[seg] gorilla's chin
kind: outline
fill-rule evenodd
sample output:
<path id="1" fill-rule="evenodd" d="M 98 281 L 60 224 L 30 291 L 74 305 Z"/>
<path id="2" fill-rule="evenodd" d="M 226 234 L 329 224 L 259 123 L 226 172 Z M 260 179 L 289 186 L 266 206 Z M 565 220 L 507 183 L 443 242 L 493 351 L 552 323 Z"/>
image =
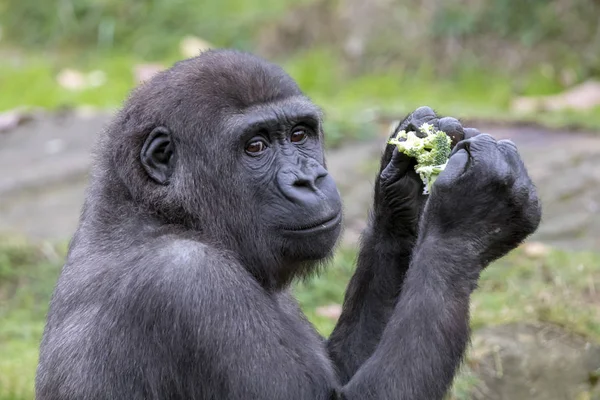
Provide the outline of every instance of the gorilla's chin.
<path id="1" fill-rule="evenodd" d="M 294 226 L 282 229 L 283 235 L 292 238 L 298 238 L 309 237 L 314 240 L 315 235 L 324 234 L 334 231 L 341 226 L 342 218 L 342 213 L 338 211 L 337 213 L 325 217 L 311 222 L 307 222 L 305 221 Z"/>
<path id="2" fill-rule="evenodd" d="M 281 235 L 284 242 L 284 258 L 289 261 L 293 262 L 316 261 L 324 260 L 331 256 L 342 231 L 342 214 L 340 213 L 334 217 L 330 218 L 315 226 L 310 226 L 305 229 L 287 230 L 282 231 Z"/>

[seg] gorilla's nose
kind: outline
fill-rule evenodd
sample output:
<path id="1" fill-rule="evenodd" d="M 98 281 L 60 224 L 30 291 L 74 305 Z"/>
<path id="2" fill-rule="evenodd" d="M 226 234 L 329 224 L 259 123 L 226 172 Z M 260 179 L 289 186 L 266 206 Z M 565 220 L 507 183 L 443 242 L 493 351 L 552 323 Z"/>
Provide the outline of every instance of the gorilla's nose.
<path id="1" fill-rule="evenodd" d="M 291 201 L 301 203 L 307 203 L 316 202 L 326 196 L 326 193 L 323 193 L 329 176 L 327 170 L 320 165 L 311 165 L 301 169 L 288 169 L 280 171 L 278 178 L 278 183 L 283 194 Z"/>

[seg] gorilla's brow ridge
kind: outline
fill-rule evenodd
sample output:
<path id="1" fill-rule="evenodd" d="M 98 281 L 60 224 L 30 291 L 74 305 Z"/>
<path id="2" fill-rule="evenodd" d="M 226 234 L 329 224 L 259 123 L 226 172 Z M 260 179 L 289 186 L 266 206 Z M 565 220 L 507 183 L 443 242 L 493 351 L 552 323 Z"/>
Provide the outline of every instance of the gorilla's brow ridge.
<path id="1" fill-rule="evenodd" d="M 291 96 L 280 100 L 265 102 L 253 105 L 246 108 L 243 112 L 248 113 L 259 111 L 259 110 L 272 109 L 293 110 L 294 113 L 301 114 L 314 114 L 316 117 L 321 118 L 323 113 L 321 109 L 304 96 L 298 96 Z"/>
<path id="2" fill-rule="evenodd" d="M 303 96 L 294 96 L 278 101 L 265 103 L 251 106 L 238 113 L 233 114 L 228 117 L 225 122 L 225 126 L 230 130 L 239 134 L 241 129 L 245 132 L 259 129 L 263 126 L 267 127 L 284 118 L 289 120 L 308 121 L 318 130 L 322 114 L 321 109 L 313 104 Z"/>

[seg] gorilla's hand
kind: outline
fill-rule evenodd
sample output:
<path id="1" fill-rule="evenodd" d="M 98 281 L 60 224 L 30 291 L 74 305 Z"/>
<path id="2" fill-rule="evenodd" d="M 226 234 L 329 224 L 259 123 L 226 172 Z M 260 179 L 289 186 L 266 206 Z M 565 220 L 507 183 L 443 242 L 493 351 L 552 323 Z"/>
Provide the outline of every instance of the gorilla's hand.
<path id="1" fill-rule="evenodd" d="M 489 135 L 483 134 L 461 142 L 453 150 L 446 168 L 440 175 L 434 184 L 424 212 L 421 228 L 424 236 L 435 238 L 440 248 L 453 247 L 452 252 L 476 257 L 482 268 L 497 258 L 501 257 L 521 243 L 525 238 L 536 230 L 541 218 L 541 205 L 534 186 L 519 155 L 515 144 L 507 140 L 497 141 Z"/>
<path id="2" fill-rule="evenodd" d="M 381 159 L 380 171 L 375 184 L 374 217 L 377 230 L 386 237 L 416 237 L 419 217 L 428 196 L 423 194 L 424 185 L 414 168 L 416 161 L 397 150 L 396 146 L 388 144 Z M 452 139 L 452 146 L 456 145 L 459 141 L 476 136 L 481 132 L 471 128 L 463 128 L 459 121 L 450 117 L 440 118 L 430 107 L 420 107 L 401 122 L 392 134 L 393 138 L 400 130 L 413 131 L 418 131 L 422 124 L 429 123 L 438 129 L 447 133 Z"/>

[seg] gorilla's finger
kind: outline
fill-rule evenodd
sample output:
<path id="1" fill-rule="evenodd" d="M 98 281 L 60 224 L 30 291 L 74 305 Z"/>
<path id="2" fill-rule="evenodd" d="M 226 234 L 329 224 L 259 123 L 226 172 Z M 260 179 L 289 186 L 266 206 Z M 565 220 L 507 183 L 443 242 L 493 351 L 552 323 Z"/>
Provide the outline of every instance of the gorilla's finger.
<path id="1" fill-rule="evenodd" d="M 406 116 L 402 121 L 398 122 L 395 128 L 392 132 L 391 138 L 392 137 L 396 136 L 398 132 L 402 130 L 406 130 L 410 126 L 415 124 L 415 121 L 428 120 L 433 118 L 437 118 L 437 116 L 431 108 L 426 106 L 423 106 L 418 108 L 414 111 Z M 409 130 L 413 129 L 408 129 Z"/>
<path id="2" fill-rule="evenodd" d="M 409 118 L 407 116 L 404 120 L 400 121 L 394 121 L 390 124 L 389 135 L 389 139 L 395 138 L 397 136 L 398 132 L 405 128 L 401 127 L 407 124 L 406 120 Z"/>
<path id="3" fill-rule="evenodd" d="M 391 160 L 393 153 L 396 148 L 396 146 L 388 143 L 381 157 L 380 164 L 380 171 L 384 169 L 389 163 Z"/>
<path id="4" fill-rule="evenodd" d="M 478 175 L 482 180 L 489 181 L 493 181 L 504 186 L 510 186 L 514 183 L 516 174 L 515 168 L 519 168 L 512 165 L 512 161 L 519 159 L 517 154 L 515 145 L 497 142 L 492 136 L 486 134 L 482 134 L 470 139 L 461 142 L 456 146 L 460 148 L 468 146 L 468 150 L 474 162 L 474 173 Z M 515 159 L 512 155 L 508 156 L 508 152 L 516 154 L 517 159 Z"/>
<path id="5" fill-rule="evenodd" d="M 480 134 L 476 136 L 469 139 L 464 140 L 460 142 L 456 145 L 451 153 L 450 157 L 457 152 L 462 149 L 466 150 L 472 157 L 474 151 L 476 152 L 487 148 L 496 147 L 496 141 L 491 135 L 485 134 Z"/>
<path id="6" fill-rule="evenodd" d="M 452 150 L 449 157 L 451 157 L 456 153 L 461 150 L 465 150 L 468 154 L 470 151 L 470 140 L 464 140 L 457 143 Z"/>
<path id="7" fill-rule="evenodd" d="M 393 153 L 392 158 L 389 165 L 393 165 L 399 173 L 405 173 L 411 163 L 416 162 L 415 160 L 403 153 L 402 153 L 396 148 Z"/>
<path id="8" fill-rule="evenodd" d="M 515 143 L 511 140 L 508 139 L 498 140 L 498 145 L 503 148 L 511 149 L 512 152 L 518 152 L 518 149 Z"/>
<path id="9" fill-rule="evenodd" d="M 512 189 L 513 196 L 523 205 L 523 215 L 526 216 L 525 221 L 531 225 L 531 229 L 535 229 L 540 223 L 542 212 L 542 206 L 540 200 L 537 195 L 537 191 L 520 156 L 516 145 L 511 140 L 500 140 L 498 144 L 500 151 L 505 154 L 507 160 L 511 167 Z"/>
<path id="10" fill-rule="evenodd" d="M 420 129 L 423 124 L 427 123 L 432 125 L 436 128 L 438 127 L 439 121 L 438 117 L 434 110 L 429 107 L 424 106 L 417 109 L 410 117 L 407 121 L 409 123 L 403 129 L 407 131 L 412 131 L 416 132 L 417 136 L 422 136 Z"/>
<path id="11" fill-rule="evenodd" d="M 381 179 L 390 179 L 395 175 L 399 177 L 405 174 L 409 168 L 412 162 L 411 158 L 400 152 L 395 148 L 392 154 L 390 162 L 387 164 L 381 173 Z"/>
<path id="12" fill-rule="evenodd" d="M 486 133 L 482 133 L 482 134 L 476 136 L 468 140 L 473 144 L 475 144 L 480 145 L 486 147 L 491 145 L 495 145 L 497 143 L 496 139 L 492 136 Z"/>
<path id="13" fill-rule="evenodd" d="M 445 168 L 441 173 L 435 182 L 433 187 L 448 187 L 459 177 L 467 170 L 469 162 L 470 156 L 468 152 L 463 148 L 455 152 L 450 158 Z"/>
<path id="14" fill-rule="evenodd" d="M 411 118 L 411 119 L 420 121 L 421 120 L 431 120 L 429 119 L 437 118 L 437 115 L 434 110 L 427 106 L 423 106 L 418 108 L 412 113 Z"/>
<path id="15" fill-rule="evenodd" d="M 429 123 L 437 128 L 438 124 L 438 117 L 433 109 L 424 105 L 423 107 L 420 107 L 410 114 L 393 129 L 391 133 L 390 138 L 395 137 L 399 132 L 403 130 L 408 131 L 413 131 L 417 133 L 417 136 L 419 136 L 419 128 L 425 123 Z"/>
<path id="16" fill-rule="evenodd" d="M 395 129 L 391 129 L 390 139 L 396 137 L 398 133 L 403 130 L 408 131 L 413 131 L 419 134 L 419 128 L 425 123 L 430 123 L 437 128 L 438 124 L 437 116 L 434 110 L 427 106 L 423 106 L 418 108 L 412 113 L 408 115 L 405 119 L 398 123 Z M 388 145 L 382 157 L 381 164 L 381 168 L 384 168 L 389 162 L 392 156 L 392 150 L 395 148 L 391 145 Z"/>
<path id="17" fill-rule="evenodd" d="M 444 117 L 439 120 L 439 125 L 438 129 L 446 133 L 450 137 L 452 141 L 451 146 L 455 146 L 459 142 L 464 139 L 464 133 L 463 128 L 460 122 L 456 118 L 450 117 Z"/>
<path id="18" fill-rule="evenodd" d="M 466 140 L 481 134 L 481 133 L 478 129 L 472 128 L 468 127 L 470 128 L 465 127 L 464 129 L 463 127 L 464 135 L 464 139 Z"/>
<path id="19" fill-rule="evenodd" d="M 497 142 L 498 148 L 503 155 L 504 155 L 507 162 L 514 170 L 519 169 L 523 167 L 523 163 L 518 152 L 517 147 L 515 143 L 509 140 L 501 140 Z"/>
<path id="20" fill-rule="evenodd" d="M 501 153 L 504 154 L 506 160 L 511 170 L 511 182 L 516 182 L 517 186 L 527 184 L 530 180 L 528 175 L 524 164 L 519 154 L 518 149 L 515 143 L 509 140 L 499 140 L 498 143 L 498 147 Z"/>

